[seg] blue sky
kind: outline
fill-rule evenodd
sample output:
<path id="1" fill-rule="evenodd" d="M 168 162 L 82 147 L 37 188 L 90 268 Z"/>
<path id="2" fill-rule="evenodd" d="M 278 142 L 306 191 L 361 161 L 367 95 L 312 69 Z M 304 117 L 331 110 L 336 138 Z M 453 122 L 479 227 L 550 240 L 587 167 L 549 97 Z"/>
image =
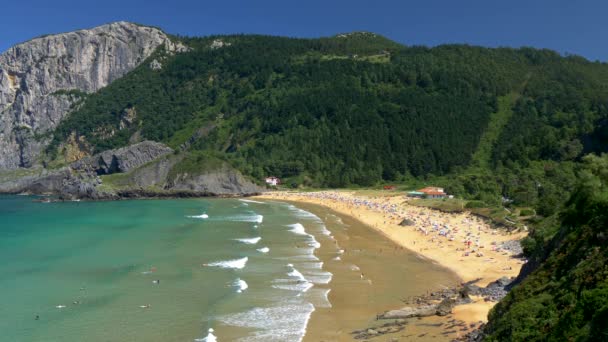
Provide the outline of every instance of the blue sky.
<path id="1" fill-rule="evenodd" d="M 0 52 L 15 44 L 43 34 L 62 32 L 91 27 L 114 21 L 126 20 L 160 27 L 169 33 L 197 36 L 224 33 L 256 33 L 302 37 L 315 37 L 360 30 L 375 32 L 407 45 L 436 45 L 444 43 L 464 43 L 486 46 L 530 46 L 553 49 L 563 53 L 579 54 L 592 60 L 608 61 L 608 0 L 530 0 L 524 1 L 468 0 L 371 0 L 367 1 L 319 0 L 215 0 L 112 0 L 94 1 L 54 0 L 8 1 L 1 5 L 2 19 L 0 23 Z"/>

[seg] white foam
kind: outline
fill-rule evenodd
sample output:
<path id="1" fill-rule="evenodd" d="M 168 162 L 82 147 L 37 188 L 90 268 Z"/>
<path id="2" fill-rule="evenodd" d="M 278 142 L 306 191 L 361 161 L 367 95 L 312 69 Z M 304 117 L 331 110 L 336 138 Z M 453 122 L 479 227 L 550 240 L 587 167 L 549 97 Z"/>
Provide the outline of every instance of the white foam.
<path id="1" fill-rule="evenodd" d="M 253 238 L 248 238 L 234 239 L 234 240 L 247 244 L 257 244 L 261 239 L 261 237 L 257 237 Z"/>
<path id="2" fill-rule="evenodd" d="M 293 212 L 295 216 L 299 217 L 313 220 L 318 222 L 322 222 L 322 220 L 316 215 L 312 213 L 302 209 L 296 207 L 292 205 L 289 205 L 288 208 L 289 209 Z"/>
<path id="3" fill-rule="evenodd" d="M 254 222 L 258 223 L 258 224 L 263 222 L 263 215 L 254 214 L 256 215 L 251 215 L 245 216 L 247 215 L 235 216 L 227 217 L 226 219 L 230 221 L 247 222 Z"/>
<path id="4" fill-rule="evenodd" d="M 250 203 L 265 204 L 265 202 L 258 201 L 245 199 L 239 199 L 239 201 Z"/>
<path id="5" fill-rule="evenodd" d="M 194 215 L 188 216 L 186 217 L 192 218 L 203 219 L 207 219 L 209 216 L 206 214 L 204 213 L 200 215 Z"/>
<path id="6" fill-rule="evenodd" d="M 294 224 L 288 225 L 288 226 L 292 228 L 290 231 L 296 234 L 301 235 L 309 235 L 306 231 L 303 225 L 299 223 Z"/>
<path id="7" fill-rule="evenodd" d="M 305 265 L 310 269 L 314 269 L 318 270 L 322 269 L 324 263 L 320 261 L 316 260 L 319 262 L 312 262 L 304 264 Z"/>
<path id="8" fill-rule="evenodd" d="M 237 279 L 233 284 L 233 286 L 237 287 L 237 293 L 241 293 L 247 289 L 248 289 L 248 284 L 243 280 L 239 278 L 237 278 Z"/>
<path id="9" fill-rule="evenodd" d="M 256 250 L 259 252 L 264 253 L 268 253 L 270 249 L 267 247 L 263 247 Z"/>
<path id="10" fill-rule="evenodd" d="M 295 283 L 276 284 L 272 285 L 272 288 L 279 289 L 304 293 L 311 289 L 314 285 L 310 282 L 306 281 L 298 281 Z"/>
<path id="11" fill-rule="evenodd" d="M 310 235 L 312 242 L 308 243 L 309 246 L 314 248 L 317 249 L 315 248 L 320 248 L 321 246 L 321 244 L 313 237 L 315 236 Z"/>
<path id="12" fill-rule="evenodd" d="M 302 254 L 293 256 L 285 257 L 278 257 L 277 259 L 281 260 L 296 261 L 318 261 L 319 259 L 313 254 L 314 250 L 314 248 L 309 248 L 311 249 L 299 249 L 301 250 L 305 250 L 309 253 L 305 254 Z"/>
<path id="13" fill-rule="evenodd" d="M 309 303 L 302 304 L 282 304 L 277 306 L 261 308 L 255 308 L 245 312 L 219 317 L 218 320 L 228 325 L 253 329 L 257 330 L 246 337 L 237 341 L 264 342 L 301 341 L 306 332 L 306 328 L 311 315 L 315 309 L 313 305 Z"/>
<path id="14" fill-rule="evenodd" d="M 335 257 L 331 260 L 337 261 L 341 261 L 342 260 L 340 256 L 337 256 Z"/>
<path id="15" fill-rule="evenodd" d="M 295 280 L 291 279 L 277 279 L 272 282 L 276 285 L 271 286 L 274 288 L 294 291 L 305 292 L 313 287 L 313 283 L 309 282 L 300 271 L 299 271 L 291 264 L 286 265 L 291 269 L 287 274 L 290 278 L 295 278 Z"/>
<path id="16" fill-rule="evenodd" d="M 356 265 L 351 265 L 350 268 L 351 271 L 360 271 L 360 268 Z"/>
<path id="17" fill-rule="evenodd" d="M 213 333 L 214 331 L 211 327 L 209 330 L 208 328 L 208 333 L 206 337 L 201 339 L 194 339 L 195 342 L 217 342 L 217 338 Z"/>
<path id="18" fill-rule="evenodd" d="M 210 266 L 223 268 L 236 269 L 243 269 L 248 261 L 248 256 L 243 258 L 224 261 L 220 261 L 207 264 L 204 265 L 206 266 Z"/>
<path id="19" fill-rule="evenodd" d="M 307 299 L 317 308 L 331 308 L 332 306 L 328 296 L 331 290 L 332 289 L 316 288 L 312 290 L 307 293 Z"/>
<path id="20" fill-rule="evenodd" d="M 325 225 L 321 226 L 321 232 L 322 234 L 330 237 L 333 238 L 331 235 L 331 232 L 327 229 Z"/>
<path id="21" fill-rule="evenodd" d="M 326 284 L 330 283 L 333 277 L 333 274 L 329 272 L 323 272 L 313 272 L 307 273 L 307 279 L 311 282 L 315 284 Z"/>
<path id="22" fill-rule="evenodd" d="M 291 271 L 287 273 L 288 276 L 297 278 L 299 280 L 306 281 L 306 279 L 302 274 L 302 273 L 297 270 L 293 266 Z"/>
<path id="23" fill-rule="evenodd" d="M 294 233 L 298 235 L 308 236 L 311 241 L 307 244 L 311 247 L 315 248 L 315 249 L 320 247 L 321 245 L 315 238 L 314 236 L 306 232 L 305 227 L 300 223 L 294 223 L 296 224 L 291 224 L 287 226 L 292 228 L 289 231 Z"/>

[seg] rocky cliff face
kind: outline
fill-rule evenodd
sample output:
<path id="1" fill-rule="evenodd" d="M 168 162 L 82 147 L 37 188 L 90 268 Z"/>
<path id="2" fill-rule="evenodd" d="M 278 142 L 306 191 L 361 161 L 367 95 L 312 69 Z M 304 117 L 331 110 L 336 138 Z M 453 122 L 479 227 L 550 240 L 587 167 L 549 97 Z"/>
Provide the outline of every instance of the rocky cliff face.
<path id="1" fill-rule="evenodd" d="M 90 29 L 42 37 L 17 45 L 0 55 L 0 171 L 32 166 L 40 152 L 45 146 L 45 138 L 40 137 L 46 132 L 54 128 L 68 112 L 81 93 L 89 93 L 97 91 L 128 72 L 144 61 L 157 47 L 164 45 L 169 52 L 184 48 L 172 43 L 166 35 L 158 29 L 125 22 L 118 22 Z"/>
<path id="2" fill-rule="evenodd" d="M 167 154 L 172 153 L 174 150 L 161 143 L 150 141 L 145 141 L 140 143 L 118 149 L 105 151 L 94 156 L 85 158 L 71 164 L 72 169 L 83 171 L 91 171 L 101 175 L 102 174 L 125 173 Z"/>

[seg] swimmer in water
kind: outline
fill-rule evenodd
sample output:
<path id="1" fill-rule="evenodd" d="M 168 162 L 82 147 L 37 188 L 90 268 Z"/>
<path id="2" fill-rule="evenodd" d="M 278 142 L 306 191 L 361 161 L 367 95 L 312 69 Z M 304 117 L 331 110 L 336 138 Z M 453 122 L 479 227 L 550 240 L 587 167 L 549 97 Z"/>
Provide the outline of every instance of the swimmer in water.
<path id="1" fill-rule="evenodd" d="M 36 315 L 35 318 L 35 320 L 39 320 L 40 317 L 38 316 L 40 315 Z"/>

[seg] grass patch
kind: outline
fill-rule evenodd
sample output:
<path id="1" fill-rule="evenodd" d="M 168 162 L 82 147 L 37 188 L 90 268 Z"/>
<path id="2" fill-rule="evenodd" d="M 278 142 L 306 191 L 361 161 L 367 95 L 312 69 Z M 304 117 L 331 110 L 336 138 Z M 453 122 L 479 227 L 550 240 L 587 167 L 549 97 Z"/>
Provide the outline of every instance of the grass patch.
<path id="1" fill-rule="evenodd" d="M 180 174 L 196 175 L 220 169 L 228 165 L 225 161 L 217 157 L 212 153 L 205 151 L 193 151 L 185 154 L 184 158 L 174 166 L 169 173 L 168 178 L 173 179 Z"/>
<path id="2" fill-rule="evenodd" d="M 418 199 L 410 200 L 408 203 L 412 205 L 421 207 L 425 207 L 451 213 L 458 212 L 464 212 L 467 201 L 460 199 L 453 198 L 455 199 Z"/>
<path id="3" fill-rule="evenodd" d="M 488 126 L 481 137 L 477 148 L 472 157 L 472 165 L 486 169 L 488 169 L 494 145 L 503 129 L 513 114 L 512 108 L 520 96 L 518 93 L 510 93 L 509 95 L 498 97 L 498 111 L 491 114 Z"/>

